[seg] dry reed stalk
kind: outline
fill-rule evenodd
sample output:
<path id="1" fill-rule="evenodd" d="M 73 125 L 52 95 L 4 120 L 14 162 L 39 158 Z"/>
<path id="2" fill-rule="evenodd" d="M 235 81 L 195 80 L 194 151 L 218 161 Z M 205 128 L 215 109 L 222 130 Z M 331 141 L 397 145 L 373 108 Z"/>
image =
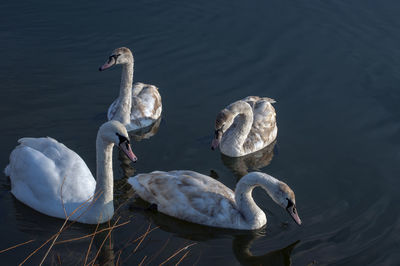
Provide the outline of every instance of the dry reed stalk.
<path id="1" fill-rule="evenodd" d="M 44 246 L 53 239 L 53 238 L 58 237 L 59 234 L 63 232 L 61 231 L 62 232 L 58 232 L 52 236 L 47 240 L 38 248 L 25 258 L 19 265 L 19 266 L 24 264 L 27 260 L 37 252 Z M 91 197 L 76 208 L 67 218 L 68 219 L 77 211 L 85 205 L 83 204 L 85 204 L 95 196 L 94 194 L 92 197 Z M 71 224 L 65 228 L 63 229 L 66 230 L 70 225 L 71 227 Z M 63 225 L 62 227 L 64 227 L 65 223 L 65 221 Z"/>
<path id="2" fill-rule="evenodd" d="M 146 231 L 143 235 L 137 238 L 129 244 L 132 244 L 138 241 L 138 240 L 142 240 L 140 241 L 141 243 L 143 239 L 150 233 L 154 230 L 159 228 L 160 227 L 155 227 L 150 230 Z M 123 262 L 124 262 L 130 258 L 134 253 L 136 250 L 135 248 L 135 250 L 131 252 L 128 256 L 128 257 L 125 258 Z M 122 250 L 126 248 L 126 245 L 125 247 L 121 249 L 121 253 L 122 251 Z M 150 227 L 150 224 L 149 225 Z"/>
<path id="3" fill-rule="evenodd" d="M 143 265 L 144 261 L 147 257 L 146 255 L 139 264 L 138 266 L 139 266 Z"/>
<path id="4" fill-rule="evenodd" d="M 145 238 L 146 233 L 144 234 L 141 236 L 132 241 L 132 243 L 130 244 L 132 244 L 138 241 L 138 240 L 143 238 L 144 236 Z M 147 234 L 148 234 L 155 230 L 159 228 L 158 226 L 156 227 L 155 227 L 150 230 L 149 231 Z"/>
<path id="5" fill-rule="evenodd" d="M 196 261 L 193 261 L 195 262 L 191 265 L 194 266 L 195 266 L 199 263 L 200 259 L 201 258 L 203 253 L 202 252 L 201 250 L 200 253 Z"/>
<path id="6" fill-rule="evenodd" d="M 50 251 L 54 245 L 55 242 L 61 233 L 64 227 L 68 221 L 68 217 L 64 222 L 63 224 L 56 235 L 53 238 L 53 240 L 45 254 L 40 263 L 39 266 L 42 266 Z"/>
<path id="7" fill-rule="evenodd" d="M 132 235 L 129 240 L 125 242 L 124 246 L 120 249 L 117 251 L 118 255 L 117 261 L 116 262 L 116 266 L 118 266 L 120 259 L 122 253 L 125 248 L 127 248 L 131 241 L 132 241 L 133 237 Z"/>
<path id="8" fill-rule="evenodd" d="M 59 230 L 59 234 L 55 236 L 50 246 L 46 252 L 39 265 L 41 266 L 44 262 L 50 251 L 54 245 L 55 242 L 61 233 L 66 224 L 69 219 L 69 218 L 67 215 L 67 214 L 63 200 L 63 194 L 62 196 L 63 187 L 65 180 L 65 175 L 63 178 L 63 181 L 60 188 L 60 198 L 62 205 L 65 216 L 65 220 L 62 226 Z"/>
<path id="9" fill-rule="evenodd" d="M 1 249 L 0 254 L 4 252 L 8 251 L 21 246 L 24 245 L 25 245 L 34 241 L 36 240 L 33 239 L 31 240 L 29 240 L 27 241 L 13 246 L 2 250 Z"/>
<path id="10" fill-rule="evenodd" d="M 84 264 L 85 266 L 87 262 L 87 261 L 91 248 L 94 238 L 100 223 L 98 222 L 94 233 L 92 238 L 91 239 L 87 252 L 85 257 Z M 100 218 L 101 219 L 102 217 L 102 213 Z"/>
<path id="11" fill-rule="evenodd" d="M 175 266 L 179 265 L 188 254 L 190 251 L 191 250 L 187 251 L 175 265 Z"/>
<path id="12" fill-rule="evenodd" d="M 149 233 L 150 227 L 151 227 L 151 223 L 149 223 L 148 227 L 145 233 L 140 241 L 134 250 L 133 253 L 135 253 L 145 238 Z"/>
<path id="13" fill-rule="evenodd" d="M 61 258 L 59 254 L 57 254 L 57 258 L 60 266 L 61 264 L 62 266 L 61 259 Z"/>
<path id="14" fill-rule="evenodd" d="M 151 260 L 147 262 L 148 264 L 152 262 L 152 261 L 158 257 L 165 248 L 169 242 L 170 240 L 170 238 L 167 239 L 167 240 L 161 248 L 162 249 L 160 249 L 149 259 Z"/>
<path id="15" fill-rule="evenodd" d="M 112 242 L 112 240 L 110 236 L 109 239 L 109 246 L 112 247 L 113 247 Z M 109 219 L 108 224 L 110 228 L 111 226 L 110 220 Z"/>
<path id="16" fill-rule="evenodd" d="M 178 254 L 184 250 L 185 250 L 190 247 L 198 243 L 193 243 L 191 244 L 190 244 L 180 249 L 173 254 L 163 262 L 158 266 L 160 266 L 165 264 L 166 263 Z"/>
<path id="17" fill-rule="evenodd" d="M 117 252 L 118 254 L 117 260 L 116 261 L 115 266 L 118 266 L 119 265 L 120 257 L 122 253 L 121 249 L 120 251 Z"/>
<path id="18" fill-rule="evenodd" d="M 112 230 L 111 228 L 107 234 L 105 238 L 102 243 L 98 249 L 98 252 L 96 254 L 94 259 L 90 262 L 89 263 L 88 265 L 92 264 L 93 266 L 95 262 L 100 253 L 100 252 L 108 237 L 110 237 Z M 118 217 L 113 226 L 115 226 L 121 217 Z"/>
<path id="19" fill-rule="evenodd" d="M 125 243 L 124 247 L 123 247 L 117 252 L 121 251 L 121 254 L 123 250 L 128 247 L 129 244 L 132 244 L 140 240 L 144 237 L 146 233 L 138 237 L 135 240 L 131 241 L 131 240 L 133 237 Z M 150 230 L 149 231 L 147 234 L 150 233 L 155 230 L 159 228 L 160 227 L 155 227 Z"/>
<path id="20" fill-rule="evenodd" d="M 102 229 L 94 233 L 89 234 L 81 237 L 73 238 L 56 242 L 55 245 L 62 244 L 75 241 L 84 239 L 90 237 L 92 237 L 105 231 L 112 230 L 127 224 L 131 222 L 130 221 L 126 221 L 126 222 L 120 224 L 107 228 Z"/>

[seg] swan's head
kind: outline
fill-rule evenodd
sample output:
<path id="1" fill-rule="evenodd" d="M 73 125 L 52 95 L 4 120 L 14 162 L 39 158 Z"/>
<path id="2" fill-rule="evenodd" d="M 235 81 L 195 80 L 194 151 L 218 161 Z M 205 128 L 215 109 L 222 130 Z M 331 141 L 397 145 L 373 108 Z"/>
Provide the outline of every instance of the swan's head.
<path id="1" fill-rule="evenodd" d="M 113 67 L 111 66 L 122 64 L 120 65 L 129 64 L 133 64 L 133 57 L 132 53 L 129 48 L 123 47 L 114 50 L 109 57 L 106 63 L 105 63 L 99 68 L 99 72 L 104 70 Z"/>
<path id="2" fill-rule="evenodd" d="M 285 183 L 280 181 L 278 181 L 276 188 L 270 195 L 275 202 L 283 208 L 285 208 L 287 211 L 298 225 L 301 225 L 301 220 L 299 217 L 296 207 L 295 195 L 291 188 Z"/>
<path id="3" fill-rule="evenodd" d="M 103 124 L 100 128 L 98 134 L 98 138 L 101 138 L 104 142 L 108 143 L 112 143 L 118 146 L 128 157 L 132 162 L 136 162 L 137 158 L 132 151 L 127 131 L 124 125 L 114 119 Z"/>
<path id="4" fill-rule="evenodd" d="M 234 116 L 232 112 L 227 109 L 224 109 L 220 112 L 219 112 L 216 118 L 215 125 L 215 131 L 213 140 L 211 146 L 212 151 L 218 147 L 222 137 L 225 132 L 232 124 L 234 120 Z"/>

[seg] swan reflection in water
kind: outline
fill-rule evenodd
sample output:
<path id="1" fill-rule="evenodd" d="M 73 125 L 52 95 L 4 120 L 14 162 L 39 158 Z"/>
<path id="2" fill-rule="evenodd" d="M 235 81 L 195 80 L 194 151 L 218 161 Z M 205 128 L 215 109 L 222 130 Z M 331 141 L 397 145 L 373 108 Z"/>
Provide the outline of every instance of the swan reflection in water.
<path id="1" fill-rule="evenodd" d="M 128 132 L 130 138 L 132 142 L 139 142 L 150 138 L 157 134 L 162 119 L 160 117 L 151 125 L 147 127 L 143 128 L 133 131 Z M 129 159 L 124 153 L 120 152 L 119 153 L 118 159 L 121 163 L 120 166 L 121 166 L 123 173 L 123 175 L 124 179 L 129 177 L 134 176 L 135 170 L 131 163 Z M 139 159 L 140 161 L 140 157 L 139 155 Z"/>
<path id="2" fill-rule="evenodd" d="M 138 198 L 129 206 L 130 212 L 140 213 L 149 219 L 154 224 L 162 230 L 192 241 L 196 241 L 200 242 L 229 236 L 233 237 L 232 246 L 233 253 L 237 260 L 243 265 L 261 265 L 286 266 L 291 265 L 291 252 L 300 241 L 300 239 L 280 249 L 269 251 L 261 255 L 253 255 L 250 250 L 254 242 L 268 236 L 265 236 L 265 228 L 251 231 L 236 230 L 211 227 L 188 222 L 163 214 L 151 208 L 150 204 L 139 198 Z"/>
<path id="3" fill-rule="evenodd" d="M 294 242 L 283 248 L 270 251 L 262 255 L 253 255 L 250 249 L 254 241 L 262 237 L 261 235 L 255 234 L 250 234 L 244 235 L 237 236 L 233 239 L 233 243 L 232 245 L 235 256 L 241 265 L 272 265 L 270 266 L 281 265 L 287 266 L 291 265 L 291 259 L 290 255 L 295 246 L 301 241 L 299 240 Z"/>
<path id="4" fill-rule="evenodd" d="M 161 117 L 159 117 L 153 124 L 147 127 L 137 130 L 128 132 L 130 138 L 135 141 L 141 141 L 144 139 L 148 139 L 155 135 L 158 131 L 160 126 L 161 121 Z"/>
<path id="5" fill-rule="evenodd" d="M 262 168 L 270 164 L 274 155 L 274 151 L 276 140 L 269 145 L 263 149 L 259 151 L 244 156 L 238 157 L 230 157 L 225 155 L 221 153 L 221 159 L 224 165 L 231 170 L 237 179 L 238 180 L 250 172 L 255 170 L 258 171 Z"/>

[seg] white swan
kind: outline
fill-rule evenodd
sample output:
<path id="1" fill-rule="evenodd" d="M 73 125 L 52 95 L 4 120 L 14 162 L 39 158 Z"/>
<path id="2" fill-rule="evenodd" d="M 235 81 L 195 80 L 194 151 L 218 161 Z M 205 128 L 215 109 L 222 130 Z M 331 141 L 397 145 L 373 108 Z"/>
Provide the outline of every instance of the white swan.
<path id="1" fill-rule="evenodd" d="M 210 177 L 191 171 L 180 170 L 167 172 L 159 171 L 155 171 L 151 173 L 137 175 L 128 179 L 128 181 L 139 196 L 143 199 L 153 204 L 156 204 L 159 211 L 165 214 L 194 223 L 217 227 L 248 230 L 252 230 L 260 228 L 265 225 L 267 221 L 265 213 L 256 205 L 252 197 L 252 191 L 256 186 L 261 186 L 277 204 L 286 209 L 299 226 L 301 221 L 297 213 L 295 203 L 295 195 L 288 185 L 266 174 L 259 172 L 252 172 L 243 177 L 237 184 L 235 192 L 219 182 Z"/>
<path id="2" fill-rule="evenodd" d="M 221 111 L 217 116 L 215 124 L 215 135 L 211 147 L 213 150 L 219 146 L 222 153 L 231 157 L 237 157 L 246 155 L 262 149 L 274 141 L 277 135 L 276 116 L 275 110 L 272 104 L 276 101 L 267 97 L 262 98 L 255 96 L 250 96 L 241 100 L 234 102 Z"/>
<path id="3" fill-rule="evenodd" d="M 108 120 L 117 120 L 124 124 L 128 131 L 134 130 L 146 127 L 152 124 L 160 117 L 162 110 L 162 106 L 161 97 L 156 86 L 142 83 L 136 83 L 132 85 L 134 68 L 134 58 L 129 48 L 123 47 L 114 50 L 109 57 L 108 61 L 99 68 L 100 72 L 115 65 L 122 65 L 122 71 L 119 96 L 111 105 L 108 110 Z"/>
<path id="4" fill-rule="evenodd" d="M 80 156 L 62 144 L 51 138 L 22 138 L 17 142 L 21 143 L 11 152 L 9 165 L 5 168 L 5 174 L 11 178 L 11 193 L 20 201 L 34 209 L 47 215 L 64 219 L 80 206 L 84 206 L 69 218 L 71 220 L 91 224 L 102 223 L 111 219 L 114 213 L 113 198 L 112 150 L 115 143 L 133 161 L 137 160 L 130 147 L 128 134 L 124 126 L 117 121 L 110 121 L 103 124 L 99 129 L 96 140 L 97 164 L 97 179 L 96 182 L 87 166 Z"/>

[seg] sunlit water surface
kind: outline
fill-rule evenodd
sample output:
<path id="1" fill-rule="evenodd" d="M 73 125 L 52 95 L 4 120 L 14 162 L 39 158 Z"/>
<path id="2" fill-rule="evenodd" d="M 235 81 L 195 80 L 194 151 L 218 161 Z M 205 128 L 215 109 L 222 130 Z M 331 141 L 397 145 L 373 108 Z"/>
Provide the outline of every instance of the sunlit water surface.
<path id="1" fill-rule="evenodd" d="M 252 264 L 261 265 L 327 265 L 400 265 L 399 163 L 400 95 L 400 29 L 399 1 L 280 1 L 179 1 L 110 1 L 5 1 L 0 3 L 0 110 L 1 116 L 0 167 L 6 166 L 9 154 L 20 137 L 27 136 L 52 136 L 80 154 L 91 169 L 95 170 L 95 138 L 98 127 L 105 121 L 107 107 L 118 95 L 120 68 L 100 73 L 96 70 L 107 58 L 112 49 L 122 46 L 132 47 L 135 58 L 135 80 L 158 85 L 163 99 L 162 119 L 154 137 L 135 141 L 133 147 L 140 161 L 130 166 L 115 151 L 114 162 L 116 207 L 120 207 L 110 224 L 130 222 L 113 231 L 111 239 L 103 243 L 106 233 L 94 239 L 87 262 L 94 258 L 99 249 L 98 264 L 160 264 L 184 247 L 191 245 L 166 262 L 171 264 L 226 265 Z M 133 199 L 133 192 L 126 184 L 126 177 L 138 173 L 160 170 L 189 169 L 213 176 L 233 189 L 241 174 L 256 168 L 277 177 L 290 185 L 295 192 L 299 213 L 304 225 L 300 227 L 259 188 L 253 194 L 256 201 L 267 214 L 268 227 L 253 233 L 214 229 L 190 224 L 150 211 L 143 211 L 144 203 Z M 248 95 L 268 96 L 277 100 L 278 139 L 275 146 L 256 160 L 233 161 L 210 149 L 215 114 L 226 105 Z M 60 229 L 63 221 L 40 214 L 18 202 L 10 193 L 10 183 L 7 177 L 0 178 L 0 237 L 0 250 L 33 239 L 31 243 L 0 254 L 4 266 L 19 263 Z M 48 264 L 83 264 L 91 239 L 87 239 L 55 245 L 46 260 Z M 60 236 L 59 241 L 93 233 L 96 227 L 74 224 Z M 28 259 L 28 264 L 39 264 L 48 245 Z M 146 232 L 148 226 L 153 229 L 142 242 L 134 240 Z"/>

